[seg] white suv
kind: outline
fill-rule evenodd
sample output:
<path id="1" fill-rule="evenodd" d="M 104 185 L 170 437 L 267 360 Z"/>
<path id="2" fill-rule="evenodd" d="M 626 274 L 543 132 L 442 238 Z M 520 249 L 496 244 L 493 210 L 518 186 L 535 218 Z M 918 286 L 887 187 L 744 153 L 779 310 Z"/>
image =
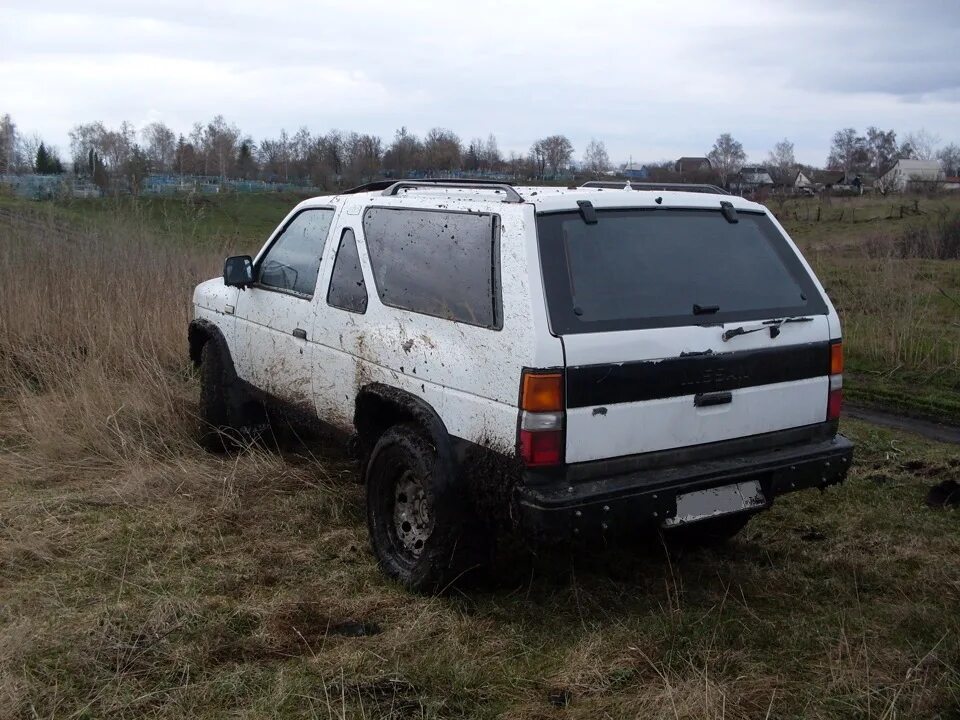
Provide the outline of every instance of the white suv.
<path id="1" fill-rule="evenodd" d="M 302 202 L 287 216 L 256 256 L 229 257 L 222 277 L 197 286 L 189 333 L 190 357 L 201 369 L 201 405 L 209 443 L 252 425 L 262 405 L 293 408 L 353 438 L 363 468 L 371 543 L 383 571 L 414 589 L 436 589 L 485 558 L 497 523 L 505 521 L 543 542 L 650 526 L 686 540 L 715 541 L 731 536 L 783 492 L 840 482 L 852 458 L 852 444 L 837 433 L 841 396 L 842 356 L 838 315 L 810 268 L 776 219 L 761 205 L 720 193 L 594 188 L 521 187 L 479 182 L 423 181 L 380 183 Z"/>

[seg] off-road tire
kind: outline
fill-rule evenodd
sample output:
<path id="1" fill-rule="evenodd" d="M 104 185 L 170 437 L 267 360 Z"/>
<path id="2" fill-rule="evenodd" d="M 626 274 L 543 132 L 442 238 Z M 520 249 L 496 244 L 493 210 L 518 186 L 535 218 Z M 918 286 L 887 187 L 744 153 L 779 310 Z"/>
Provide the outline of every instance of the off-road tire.
<path id="1" fill-rule="evenodd" d="M 732 538 L 744 528 L 753 516 L 753 513 L 742 513 L 742 512 L 723 516 L 663 530 L 662 534 L 664 539 L 668 544 L 682 547 L 708 547 L 721 545 Z"/>
<path id="2" fill-rule="evenodd" d="M 479 524 L 471 516 L 466 492 L 438 460 L 436 449 L 424 431 L 417 424 L 400 424 L 390 428 L 382 434 L 372 450 L 365 472 L 368 526 L 372 550 L 383 573 L 415 592 L 430 593 L 441 592 L 453 585 L 475 575 L 489 564 L 492 538 L 478 528 Z M 405 550 L 399 537 L 394 516 L 397 486 L 406 473 L 412 473 L 424 487 L 429 498 L 432 530 L 417 557 Z"/>
<path id="3" fill-rule="evenodd" d="M 230 406 L 227 386 L 225 381 L 226 367 L 222 354 L 215 342 L 207 341 L 202 348 L 199 370 L 200 380 L 200 396 L 199 409 L 201 425 L 200 430 L 200 443 L 206 449 L 212 452 L 223 452 L 228 449 L 230 428 Z"/>

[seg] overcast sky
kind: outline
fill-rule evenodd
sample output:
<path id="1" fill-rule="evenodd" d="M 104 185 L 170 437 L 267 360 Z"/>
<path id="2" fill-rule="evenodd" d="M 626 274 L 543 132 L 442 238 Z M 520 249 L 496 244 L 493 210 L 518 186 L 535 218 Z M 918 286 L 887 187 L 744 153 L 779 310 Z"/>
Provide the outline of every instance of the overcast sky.
<path id="1" fill-rule="evenodd" d="M 194 121 L 222 114 L 256 140 L 305 125 L 315 132 L 338 128 L 381 134 L 387 142 L 401 124 L 421 135 L 434 125 L 451 128 L 465 140 L 494 132 L 503 151 L 526 151 L 536 138 L 560 132 L 572 138 L 578 159 L 591 136 L 604 141 L 613 161 L 646 161 L 707 153 L 718 133 L 728 131 L 743 143 L 751 160 L 763 160 L 774 143 L 785 136 L 795 143 L 798 161 L 822 165 L 832 133 L 840 127 L 892 126 L 900 135 L 923 128 L 947 141 L 960 142 L 960 2 L 954 0 L 894 2 L 873 1 L 733 2 L 689 0 L 657 3 L 635 0 L 470 2 L 417 0 L 322 2 L 164 0 L 153 2 L 3 0 L 0 10 L 0 113 L 10 112 L 22 132 L 37 133 L 66 152 L 68 128 L 79 122 L 102 120 L 112 127 L 127 119 L 138 127 L 157 119 L 184 133 Z"/>

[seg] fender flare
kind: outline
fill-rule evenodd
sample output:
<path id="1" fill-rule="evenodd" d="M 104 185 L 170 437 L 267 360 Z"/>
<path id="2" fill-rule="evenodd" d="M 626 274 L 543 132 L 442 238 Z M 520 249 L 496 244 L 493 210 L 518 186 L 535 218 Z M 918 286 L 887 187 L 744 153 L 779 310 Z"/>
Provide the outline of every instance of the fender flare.
<path id="1" fill-rule="evenodd" d="M 454 459 L 453 444 L 445 425 L 435 409 L 424 400 L 404 390 L 381 383 L 371 383 L 360 389 L 355 403 L 354 426 L 358 434 L 364 458 L 368 457 L 373 448 L 371 443 L 363 437 L 380 436 L 375 432 L 378 428 L 382 434 L 389 424 L 378 423 L 377 409 L 373 405 L 386 404 L 396 409 L 399 416 L 414 421 L 424 428 L 437 453 L 437 461 L 441 470 L 447 472 L 450 478 L 455 477 L 456 463 Z"/>
<path id="2" fill-rule="evenodd" d="M 220 352 L 224 362 L 225 381 L 231 385 L 237 378 L 236 372 L 228 344 L 220 328 L 215 324 L 205 319 L 201 318 L 192 320 L 189 324 L 188 329 L 189 356 L 194 366 L 198 367 L 201 361 L 202 348 L 208 342 L 214 342 Z"/>

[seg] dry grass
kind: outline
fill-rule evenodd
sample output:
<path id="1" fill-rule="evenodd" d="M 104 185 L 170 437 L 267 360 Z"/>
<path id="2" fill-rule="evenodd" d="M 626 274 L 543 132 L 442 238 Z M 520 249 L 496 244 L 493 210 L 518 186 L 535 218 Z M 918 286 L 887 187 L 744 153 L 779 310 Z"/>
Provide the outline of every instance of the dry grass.
<path id="1" fill-rule="evenodd" d="M 784 222 L 816 270 L 841 315 L 848 372 L 847 391 L 858 400 L 960 423 L 960 260 L 955 259 L 960 197 L 916 198 L 864 198 L 834 199 L 830 206 L 822 208 L 820 222 L 805 220 L 817 216 L 817 199 L 799 200 L 778 209 Z M 906 211 L 902 219 L 898 210 L 902 206 Z"/>
<path id="2" fill-rule="evenodd" d="M 786 498 L 727 549 L 668 557 L 658 545 L 544 554 L 505 553 L 492 586 L 443 598 L 413 597 L 381 578 L 367 548 L 361 499 L 349 465 L 332 448 L 289 448 L 281 453 L 252 448 L 231 457 L 210 456 L 196 446 L 195 379 L 186 361 L 185 330 L 189 293 L 196 281 L 217 271 L 223 252 L 186 251 L 136 225 L 98 223 L 96 233 L 13 219 L 0 225 L 0 718 L 207 717 L 439 718 L 444 717 L 859 718 L 957 718 L 960 706 L 960 546 L 956 513 L 928 510 L 921 502 L 930 483 L 960 474 L 955 451 L 853 424 L 847 428 L 859 441 L 859 462 L 849 483 L 824 495 L 808 493 Z"/>

